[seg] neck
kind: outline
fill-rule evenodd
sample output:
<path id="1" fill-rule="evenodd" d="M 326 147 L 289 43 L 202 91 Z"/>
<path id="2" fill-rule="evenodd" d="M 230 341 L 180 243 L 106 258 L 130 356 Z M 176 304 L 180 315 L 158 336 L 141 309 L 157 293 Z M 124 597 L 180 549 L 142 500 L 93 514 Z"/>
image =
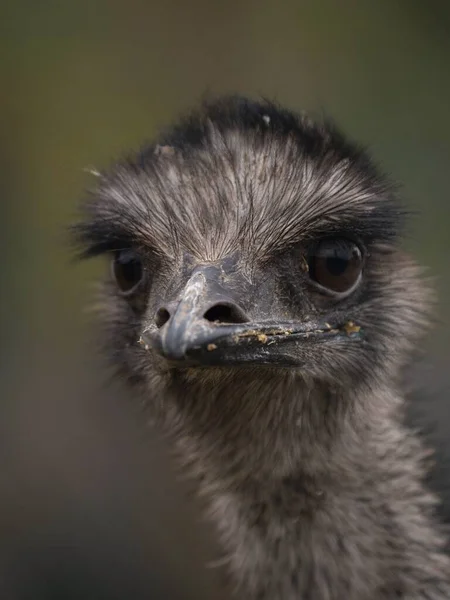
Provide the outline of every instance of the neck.
<path id="1" fill-rule="evenodd" d="M 277 378 L 269 374 L 254 380 L 242 377 L 238 387 L 234 379 L 206 384 L 196 379 L 172 382 L 170 391 L 177 416 L 176 440 L 184 460 L 188 461 L 201 483 L 201 491 L 208 499 L 222 539 L 232 578 L 244 598 L 255 599 L 380 600 L 394 597 L 414 599 L 447 598 L 450 590 L 444 580 L 450 568 L 440 551 L 442 542 L 430 514 L 434 499 L 422 487 L 421 445 L 400 423 L 401 400 L 387 391 L 356 393 L 352 396 L 312 382 L 301 381 L 289 373 Z"/>

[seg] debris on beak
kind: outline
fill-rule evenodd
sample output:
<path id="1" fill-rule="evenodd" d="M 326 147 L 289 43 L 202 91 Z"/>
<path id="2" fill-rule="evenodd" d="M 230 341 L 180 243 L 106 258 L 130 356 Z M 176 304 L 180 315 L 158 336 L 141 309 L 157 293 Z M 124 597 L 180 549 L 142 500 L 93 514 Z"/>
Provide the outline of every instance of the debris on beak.
<path id="1" fill-rule="evenodd" d="M 349 335 L 352 333 L 357 333 L 360 331 L 361 327 L 357 325 L 355 325 L 352 321 L 348 321 L 343 327 L 348 336 Z"/>

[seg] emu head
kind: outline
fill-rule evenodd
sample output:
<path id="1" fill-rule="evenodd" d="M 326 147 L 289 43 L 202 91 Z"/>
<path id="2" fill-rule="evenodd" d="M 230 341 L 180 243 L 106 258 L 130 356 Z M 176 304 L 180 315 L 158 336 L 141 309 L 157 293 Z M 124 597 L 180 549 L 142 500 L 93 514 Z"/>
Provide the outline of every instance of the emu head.
<path id="1" fill-rule="evenodd" d="M 86 256 L 105 255 L 112 265 L 103 289 L 102 318 L 106 325 L 104 346 L 123 376 L 138 384 L 147 396 L 158 397 L 169 391 L 179 402 L 195 387 L 198 398 L 190 406 L 207 410 L 218 389 L 234 390 L 237 411 L 244 410 L 242 399 L 252 384 L 255 395 L 288 380 L 347 392 L 394 380 L 424 322 L 424 299 L 415 265 L 398 249 L 403 214 L 392 188 L 363 151 L 350 143 L 329 123 L 316 123 L 266 102 L 255 103 L 239 98 L 227 98 L 208 103 L 179 123 L 152 144 L 98 176 L 97 184 L 84 206 L 84 220 L 74 228 Z M 171 410 L 164 399 L 162 411 Z"/>

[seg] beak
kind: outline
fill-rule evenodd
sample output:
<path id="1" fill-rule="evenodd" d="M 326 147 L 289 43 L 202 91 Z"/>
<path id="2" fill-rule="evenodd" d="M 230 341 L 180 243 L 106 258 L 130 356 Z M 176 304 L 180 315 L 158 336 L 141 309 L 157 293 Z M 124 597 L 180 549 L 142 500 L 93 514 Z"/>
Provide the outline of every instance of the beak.
<path id="1" fill-rule="evenodd" d="M 222 295 L 218 289 L 217 278 L 207 280 L 207 275 L 203 270 L 199 270 L 191 278 L 185 288 L 180 302 L 173 308 L 168 321 L 162 328 L 153 341 L 164 356 L 170 360 L 182 360 L 194 351 L 202 348 L 206 348 L 224 334 L 224 327 L 205 316 L 215 307 L 219 308 L 219 314 L 226 307 L 232 308 L 236 314 L 235 318 L 238 322 L 247 320 L 244 314 L 235 304 L 232 299 Z M 234 325 L 230 324 L 225 327 L 227 334 L 234 332 Z"/>
<path id="2" fill-rule="evenodd" d="M 151 325 L 144 329 L 138 341 L 146 350 L 152 349 L 176 366 L 194 366 L 235 365 L 252 363 L 283 366 L 299 365 L 295 347 L 300 341 L 336 338 L 343 335 L 360 338 L 360 327 L 349 322 L 342 327 L 332 327 L 329 323 L 309 322 L 305 323 L 264 321 L 252 323 L 236 302 L 233 294 L 226 294 L 221 285 L 217 270 L 213 267 L 203 267 L 196 270 L 188 282 L 178 303 L 172 303 L 163 308 L 168 318 L 162 327 Z"/>

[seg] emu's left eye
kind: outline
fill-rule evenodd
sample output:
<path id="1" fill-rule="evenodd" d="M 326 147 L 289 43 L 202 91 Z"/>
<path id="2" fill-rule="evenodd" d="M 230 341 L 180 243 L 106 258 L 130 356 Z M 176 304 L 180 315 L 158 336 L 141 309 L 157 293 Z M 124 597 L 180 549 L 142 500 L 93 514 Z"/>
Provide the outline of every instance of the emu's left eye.
<path id="1" fill-rule="evenodd" d="M 351 290 L 356 286 L 360 279 L 363 265 L 363 259 L 361 250 L 354 242 L 341 238 L 324 239 L 315 246 L 308 258 L 309 276 L 315 281 L 323 287 L 330 291 L 342 294 Z"/>
<path id="2" fill-rule="evenodd" d="M 116 251 L 112 264 L 112 271 L 117 284 L 123 294 L 129 294 L 135 289 L 142 279 L 144 274 L 144 270 L 141 257 L 134 251 L 130 249 Z"/>

